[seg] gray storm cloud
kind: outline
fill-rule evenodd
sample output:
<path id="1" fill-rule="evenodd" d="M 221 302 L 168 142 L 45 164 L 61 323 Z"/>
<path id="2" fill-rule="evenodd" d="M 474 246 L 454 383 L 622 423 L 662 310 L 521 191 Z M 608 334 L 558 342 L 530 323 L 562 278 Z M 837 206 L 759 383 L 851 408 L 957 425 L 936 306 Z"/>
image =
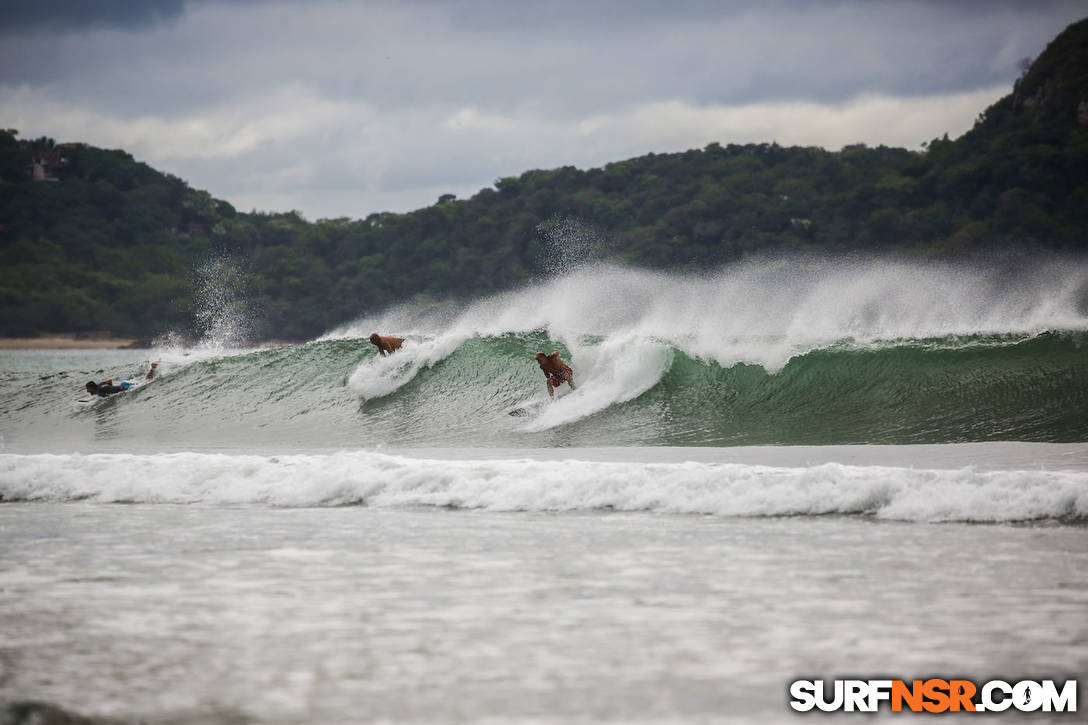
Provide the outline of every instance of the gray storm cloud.
<path id="1" fill-rule="evenodd" d="M 122 148 L 243 208 L 300 209 L 310 216 L 363 216 L 371 211 L 423 207 L 445 190 L 464 195 L 526 168 L 594 165 L 630 156 L 723 142 L 771 141 L 836 147 L 857 141 L 916 147 L 933 136 L 965 132 L 976 114 L 1010 88 L 1022 56 L 1035 55 L 1065 26 L 1088 13 L 1088 2 L 813 2 L 739 3 L 559 2 L 555 3 L 463 2 L 254 2 L 104 2 L 2 3 L 9 10 L 0 26 L 0 124 L 23 132 Z"/>
<path id="2" fill-rule="evenodd" d="M 128 0 L 42 0 L 1 0 L 0 5 L 0 33 L 7 34 L 41 31 L 47 34 L 70 30 L 85 30 L 90 28 L 113 27 L 136 29 L 160 22 L 170 21 L 181 16 L 186 6 L 186 0 L 145 0 L 139 3 Z"/>

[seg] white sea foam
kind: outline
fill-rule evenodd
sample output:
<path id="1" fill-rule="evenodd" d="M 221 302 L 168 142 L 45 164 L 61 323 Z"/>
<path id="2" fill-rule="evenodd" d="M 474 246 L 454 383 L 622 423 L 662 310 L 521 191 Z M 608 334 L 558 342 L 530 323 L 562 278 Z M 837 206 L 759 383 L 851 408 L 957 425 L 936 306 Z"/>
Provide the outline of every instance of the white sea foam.
<path id="1" fill-rule="evenodd" d="M 608 338 L 599 345 L 591 346 L 578 344 L 572 345 L 571 363 L 577 366 L 575 381 L 577 389 L 544 407 L 540 414 L 525 424 L 524 430 L 541 431 L 581 419 L 614 405 L 636 398 L 655 385 L 669 368 L 672 358 L 672 350 L 665 345 L 629 334 Z"/>
<path id="2" fill-rule="evenodd" d="M 847 339 L 863 344 L 877 341 L 987 334 L 1033 335 L 1046 330 L 1088 330 L 1088 266 L 1056 260 L 1042 261 L 1034 270 L 1021 269 L 1014 280 L 1000 270 L 974 266 L 893 261 L 820 260 L 804 258 L 746 263 L 727 267 L 712 275 L 684 275 L 644 271 L 608 265 L 593 265 L 541 283 L 472 303 L 457 313 L 401 308 L 339 328 L 330 337 L 365 337 L 377 323 L 394 335 L 406 332 L 399 324 L 425 336 L 464 339 L 543 330 L 553 339 L 573 347 L 582 338 L 630 335 L 667 342 L 689 354 L 727 366 L 745 361 L 776 371 L 794 356 Z"/>
<path id="3" fill-rule="evenodd" d="M 818 260 L 805 258 L 747 263 L 726 268 L 711 276 L 680 275 L 601 265 L 584 267 L 529 287 L 480 300 L 456 312 L 448 308 L 400 306 L 332 332 L 326 338 L 367 336 L 373 331 L 410 336 L 403 350 L 389 358 L 366 358 L 349 378 L 352 389 L 365 399 L 387 396 L 454 352 L 468 339 L 542 332 L 569 352 L 564 357 L 574 369 L 580 390 L 559 399 L 521 427 L 538 432 L 580 419 L 640 395 L 658 382 L 671 364 L 670 347 L 726 367 L 739 363 L 757 364 L 774 373 L 795 356 L 848 341 L 858 348 L 894 341 L 985 334 L 1028 336 L 1047 330 L 1088 330 L 1088 269 L 1079 264 L 1042 263 L 1036 271 L 1023 271 L 1015 285 L 997 270 L 975 267 L 883 261 Z"/>
<path id="4" fill-rule="evenodd" d="M 434 506 L 501 511 L 546 511 L 609 510 L 747 517 L 790 515 L 861 514 L 896 520 L 1001 522 L 1056 517 L 1088 520 L 1088 471 L 978 471 L 971 468 L 926 470 L 881 466 L 852 466 L 830 463 L 801 467 L 777 467 L 729 463 L 649 463 L 582 461 L 420 459 L 369 452 L 343 452 L 325 455 L 260 456 L 187 453 L 144 455 L 117 454 L 67 455 L 0 455 L 0 497 L 7 501 L 89 501 L 226 505 L 245 504 L 296 507 L 351 505 L 386 506 Z"/>
<path id="5" fill-rule="evenodd" d="M 435 338 L 420 340 L 406 339 L 401 348 L 395 354 L 370 358 L 358 366 L 349 379 L 350 387 L 362 397 L 368 399 L 389 395 L 412 380 L 423 368 L 431 366 L 452 354 L 466 339 L 461 336 L 448 334 Z M 365 341 L 365 345 L 370 345 L 369 341 Z"/>

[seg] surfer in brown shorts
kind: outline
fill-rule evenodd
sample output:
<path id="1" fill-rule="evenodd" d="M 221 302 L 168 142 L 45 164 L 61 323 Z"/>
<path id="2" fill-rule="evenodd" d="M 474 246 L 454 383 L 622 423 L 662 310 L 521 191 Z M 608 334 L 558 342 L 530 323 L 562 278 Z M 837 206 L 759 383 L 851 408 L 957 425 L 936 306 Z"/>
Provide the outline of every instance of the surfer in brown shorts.
<path id="1" fill-rule="evenodd" d="M 540 352 L 536 353 L 535 358 L 546 377 L 549 397 L 554 397 L 554 389 L 567 382 L 572 390 L 576 389 L 571 368 L 560 359 L 560 351 L 556 350 L 549 355 Z"/>
<path id="2" fill-rule="evenodd" d="M 404 341 L 404 338 L 388 336 L 380 336 L 376 333 L 372 333 L 369 339 L 379 350 L 379 354 L 384 357 L 399 349 Z"/>

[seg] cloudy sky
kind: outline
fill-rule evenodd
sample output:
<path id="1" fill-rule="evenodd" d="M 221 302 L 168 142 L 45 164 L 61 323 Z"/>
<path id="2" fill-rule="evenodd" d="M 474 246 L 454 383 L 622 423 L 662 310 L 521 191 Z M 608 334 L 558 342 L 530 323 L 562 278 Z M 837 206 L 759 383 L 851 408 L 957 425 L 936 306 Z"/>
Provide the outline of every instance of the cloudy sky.
<path id="1" fill-rule="evenodd" d="M 310 219 L 407 210 L 428 205 L 446 191 L 467 197 L 503 176 L 571 164 L 585 168 L 639 155 L 724 143 L 771 142 L 838 148 L 856 142 L 916 147 L 935 136 L 964 133 L 981 110 L 1011 89 L 1021 58 L 1037 55 L 1067 24 L 1088 16 L 1088 0 L 789 0 L 725 1 L 699 0 L 387 0 L 280 2 L 269 0 L 0 0 L 0 127 L 124 150 L 244 210 L 301 211 Z"/>

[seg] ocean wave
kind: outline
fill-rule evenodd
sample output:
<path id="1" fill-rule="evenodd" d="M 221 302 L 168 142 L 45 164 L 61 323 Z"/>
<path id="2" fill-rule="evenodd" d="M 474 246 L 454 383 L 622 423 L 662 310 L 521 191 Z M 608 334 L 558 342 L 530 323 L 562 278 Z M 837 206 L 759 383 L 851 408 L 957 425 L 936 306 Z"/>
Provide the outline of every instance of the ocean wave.
<path id="1" fill-rule="evenodd" d="M 587 510 L 710 515 L 728 517 L 863 515 L 882 519 L 927 522 L 1012 522 L 1054 518 L 1078 522 L 1088 520 L 1088 473 L 1081 471 L 1031 471 L 926 470 L 881 466 L 854 466 L 832 463 L 803 467 L 778 467 L 721 463 L 634 463 L 564 460 L 432 460 L 365 452 L 342 452 L 333 454 L 270 456 L 187 453 L 168 454 L 0 455 L 0 499 L 7 502 L 68 501 L 305 507 L 364 505 L 382 507 L 420 506 L 497 511 L 557 512 Z"/>
<path id="2" fill-rule="evenodd" d="M 741 363 L 758 365 L 771 372 L 779 371 L 792 358 L 848 340 L 864 346 L 880 341 L 940 339 L 994 335 L 1032 336 L 1048 330 L 1088 331 L 1088 266 L 1066 260 L 1040 259 L 1034 268 L 1019 268 L 1014 275 L 1003 269 L 947 264 L 880 260 L 790 258 L 734 265 L 705 275 L 653 272 L 607 265 L 586 266 L 568 274 L 456 308 L 401 306 L 338 328 L 324 338 L 365 338 L 373 331 L 416 334 L 426 338 L 488 338 L 543 330 L 555 341 L 572 344 L 586 337 L 605 338 L 628 334 L 666 343 L 692 357 L 725 366 Z"/>
<path id="3" fill-rule="evenodd" d="M 41 376 L 21 370 L 0 379 L 0 443 L 18 451 L 125 449 L 221 447 L 279 449 L 349 448 L 378 445 L 540 447 L 567 446 L 924 443 L 1013 440 L 1063 442 L 1088 440 L 1088 266 L 1050 260 L 1011 276 L 999 270 L 932 264 L 839 260 L 783 260 L 739 265 L 702 276 L 656 273 L 606 266 L 590 267 L 464 306 L 402 305 L 306 344 L 242 350 L 203 345 L 159 348 L 149 356 L 162 362 L 157 380 L 117 399 L 79 406 L 87 379 L 141 377 L 147 365 L 108 370 L 88 352 L 86 365 Z M 573 369 L 578 390 L 563 387 L 549 400 L 533 354 L 557 349 Z M 373 331 L 407 337 L 403 349 L 384 359 L 365 338 Z"/>
<path id="4" fill-rule="evenodd" d="M 709 446 L 767 444 L 939 443 L 1011 440 L 1061 442 L 1088 441 L 1088 356 L 1088 333 L 1073 332 L 888 341 L 866 345 L 845 340 L 795 357 L 776 373 L 754 364 L 721 365 L 692 356 L 662 340 L 628 333 L 558 342 L 544 330 L 498 336 L 409 340 L 402 351 L 381 359 L 367 340 L 340 339 L 191 360 L 180 365 L 164 360 L 158 379 L 111 399 L 81 402 L 85 380 L 107 376 L 107 370 L 67 370 L 43 376 L 12 375 L 0 382 L 0 442 L 20 452 L 100 449 L 103 444 L 167 444 L 181 450 L 204 447 L 349 448 L 378 445 L 521 447 L 647 445 Z M 532 353 L 558 348 L 574 369 L 577 390 L 561 387 L 550 400 Z M 117 369 L 135 380 L 146 364 Z"/>

